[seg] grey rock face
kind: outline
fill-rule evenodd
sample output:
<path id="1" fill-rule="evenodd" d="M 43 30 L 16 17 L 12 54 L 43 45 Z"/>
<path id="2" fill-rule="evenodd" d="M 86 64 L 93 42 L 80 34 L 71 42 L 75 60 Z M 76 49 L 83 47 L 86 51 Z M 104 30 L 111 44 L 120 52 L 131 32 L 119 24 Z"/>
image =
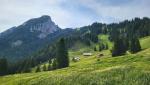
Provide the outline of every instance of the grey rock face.
<path id="1" fill-rule="evenodd" d="M 51 21 L 51 19 L 48 20 L 48 21 L 41 23 L 35 25 L 30 28 L 30 32 L 40 32 L 40 34 L 36 37 L 43 38 L 47 37 L 48 34 L 49 36 L 49 34 L 54 32 L 60 29 L 56 24 L 55 26 L 55 23 Z"/>

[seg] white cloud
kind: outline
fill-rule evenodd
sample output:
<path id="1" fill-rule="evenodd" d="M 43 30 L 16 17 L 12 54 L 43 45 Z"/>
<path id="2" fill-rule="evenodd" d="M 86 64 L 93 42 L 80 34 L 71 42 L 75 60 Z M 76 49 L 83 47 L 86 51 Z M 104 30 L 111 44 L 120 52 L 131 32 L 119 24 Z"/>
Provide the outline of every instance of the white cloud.
<path id="1" fill-rule="evenodd" d="M 111 22 L 115 22 L 126 19 L 130 19 L 136 17 L 141 17 L 145 16 L 150 17 L 150 10 L 149 12 L 150 5 L 149 7 L 150 1 L 148 0 L 123 0 L 123 2 L 116 0 L 70 0 L 0 0 L 0 32 L 1 32 L 13 26 L 22 24 L 22 23 L 31 18 L 39 17 L 43 15 L 50 15 L 56 24 L 63 28 L 70 27 L 77 27 L 86 25 L 91 24 L 91 23 L 96 21 L 109 23 Z"/>
<path id="2" fill-rule="evenodd" d="M 84 5 L 89 7 L 89 8 L 93 10 L 100 16 L 105 18 L 110 17 L 111 17 L 118 20 L 130 19 L 136 17 L 143 17 L 145 16 L 150 17 L 150 10 L 149 12 L 150 5 L 149 7 L 150 1 L 148 0 L 130 0 L 130 3 L 129 0 L 126 4 L 125 2 L 124 5 L 103 5 L 105 4 L 101 1 L 105 1 L 103 0 L 99 0 L 99 2 L 91 0 L 77 0 L 79 1 Z M 119 0 L 112 0 L 113 1 L 114 1 L 113 3 L 115 3 L 115 1 L 117 1 Z M 111 0 L 108 0 L 109 1 L 111 1 Z M 105 0 L 106 2 L 107 0 Z"/>

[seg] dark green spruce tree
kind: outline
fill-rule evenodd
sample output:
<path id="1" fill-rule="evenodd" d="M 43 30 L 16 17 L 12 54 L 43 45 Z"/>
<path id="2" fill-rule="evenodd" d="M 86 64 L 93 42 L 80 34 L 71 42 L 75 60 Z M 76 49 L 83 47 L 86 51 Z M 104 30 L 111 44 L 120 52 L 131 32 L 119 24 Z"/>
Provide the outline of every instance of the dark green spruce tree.
<path id="1" fill-rule="evenodd" d="M 126 50 L 126 46 L 125 43 L 123 39 L 118 37 L 118 39 L 117 37 L 115 41 L 114 39 L 114 46 L 112 51 L 112 55 L 113 57 L 116 56 L 120 56 L 125 54 L 127 49 Z"/>
<path id="2" fill-rule="evenodd" d="M 41 70 L 39 64 L 36 69 L 36 72 L 40 72 Z"/>
<path id="3" fill-rule="evenodd" d="M 99 47 L 99 51 L 102 51 L 102 48 L 100 44 Z"/>
<path id="4" fill-rule="evenodd" d="M 0 61 L 0 76 L 8 74 L 7 73 L 8 67 L 8 63 L 6 58 L 1 58 Z"/>
<path id="5" fill-rule="evenodd" d="M 43 70 L 43 71 L 47 71 L 47 67 L 44 63 Z"/>
<path id="6" fill-rule="evenodd" d="M 56 59 L 53 59 L 52 66 L 52 70 L 54 70 L 58 68 L 57 66 L 57 62 Z"/>
<path id="7" fill-rule="evenodd" d="M 48 66 L 48 71 L 52 70 L 52 67 L 50 63 Z"/>
<path id="8" fill-rule="evenodd" d="M 94 51 L 97 51 L 96 45 L 94 48 Z"/>
<path id="9" fill-rule="evenodd" d="M 136 37 L 135 37 L 131 39 L 130 42 L 130 52 L 133 53 L 139 52 L 141 50 L 141 46 L 138 38 Z"/>
<path id="10" fill-rule="evenodd" d="M 56 47 L 57 51 L 56 49 L 56 55 L 57 67 L 60 68 L 64 68 L 69 66 L 69 61 L 68 52 L 65 42 L 64 38 L 60 39 L 60 40 L 57 44 L 57 49 Z"/>

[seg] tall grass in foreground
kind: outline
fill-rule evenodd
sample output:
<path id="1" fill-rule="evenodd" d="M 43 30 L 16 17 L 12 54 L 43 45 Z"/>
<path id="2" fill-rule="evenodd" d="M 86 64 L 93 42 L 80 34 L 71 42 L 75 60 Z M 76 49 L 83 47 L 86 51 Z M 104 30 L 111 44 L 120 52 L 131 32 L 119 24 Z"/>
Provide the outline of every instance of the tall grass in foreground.
<path id="1" fill-rule="evenodd" d="M 62 75 L 58 73 L 59 74 L 52 74 L 52 75 L 48 77 L 45 76 L 44 80 L 41 76 L 39 79 L 34 82 L 34 78 L 32 82 L 32 80 L 21 80 L 24 81 L 17 84 L 24 85 L 56 85 L 149 85 L 150 81 L 150 73 L 148 72 L 146 72 L 131 66 L 127 66 L 129 67 L 120 67 L 107 69 L 103 71 L 99 70 L 96 70 L 78 73 L 78 72 L 67 74 L 62 74 Z"/>

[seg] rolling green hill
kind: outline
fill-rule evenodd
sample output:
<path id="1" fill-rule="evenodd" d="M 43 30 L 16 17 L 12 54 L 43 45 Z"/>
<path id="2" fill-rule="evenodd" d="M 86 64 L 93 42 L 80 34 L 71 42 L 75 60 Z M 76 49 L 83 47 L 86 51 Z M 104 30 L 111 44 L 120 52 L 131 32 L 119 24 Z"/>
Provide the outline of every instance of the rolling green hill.
<path id="1" fill-rule="evenodd" d="M 143 38 L 140 40 L 142 47 L 142 49 L 150 48 L 150 36 Z"/>
<path id="2" fill-rule="evenodd" d="M 111 57 L 111 54 L 109 50 L 105 50 L 100 52 L 96 51 L 97 52 L 91 51 L 93 50 L 90 51 L 90 47 L 86 47 L 76 51 L 72 50 L 69 52 L 70 56 L 78 56 L 82 59 L 81 60 L 77 62 L 73 62 L 71 61 L 70 67 L 53 71 L 40 72 L 36 73 L 31 73 L 17 74 L 0 77 L 0 85 L 149 85 L 150 81 L 150 47 L 149 45 L 150 37 L 146 37 L 146 38 L 141 39 L 141 44 L 143 49 L 142 51 L 135 54 L 128 54 L 124 56 L 115 57 Z M 85 50 L 93 53 L 93 55 L 88 57 L 87 56 L 83 56 L 82 54 Z M 99 38 L 101 38 L 107 42 L 107 36 L 103 35 Z M 105 55 L 100 58 L 96 57 L 100 54 L 104 54 Z M 108 45 L 111 45 L 110 41 Z"/>

